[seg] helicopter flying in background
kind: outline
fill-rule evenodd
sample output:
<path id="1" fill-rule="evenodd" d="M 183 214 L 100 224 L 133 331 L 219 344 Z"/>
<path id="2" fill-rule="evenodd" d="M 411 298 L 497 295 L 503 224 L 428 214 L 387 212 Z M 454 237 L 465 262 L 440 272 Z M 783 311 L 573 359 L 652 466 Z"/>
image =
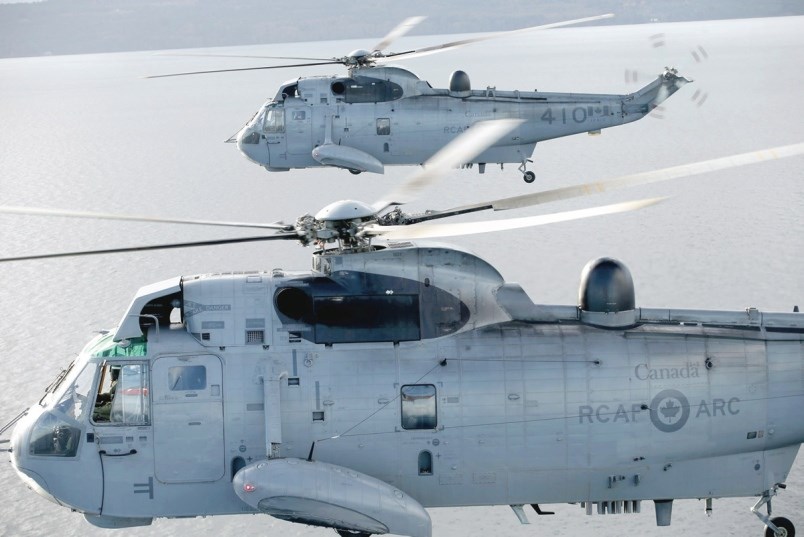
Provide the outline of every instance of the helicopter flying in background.
<path id="1" fill-rule="evenodd" d="M 784 487 L 804 434 L 798 410 L 804 402 L 804 318 L 798 313 L 637 308 L 631 274 L 622 262 L 600 257 L 583 268 L 577 305 L 538 305 L 486 261 L 465 250 L 427 239 L 532 226 L 640 209 L 659 201 L 651 199 L 553 214 L 490 221 L 440 224 L 431 221 L 476 211 L 513 209 L 804 154 L 804 143 L 444 210 L 409 215 L 400 209 L 450 168 L 475 156 L 522 125 L 510 120 L 480 123 L 443 148 L 407 182 L 372 204 L 345 199 L 289 224 L 251 224 L 1 207 L 8 213 L 273 229 L 260 237 L 3 258 L 0 262 L 253 241 L 289 240 L 315 246 L 311 271 L 272 270 L 177 277 L 140 288 L 117 326 L 95 338 L 49 387 L 41 400 L 19 415 L 9 443 L 12 463 L 20 478 L 40 495 L 83 514 L 88 522 L 106 528 L 144 526 L 155 518 L 264 513 L 288 521 L 331 528 L 344 537 L 389 534 L 429 537 L 433 534 L 427 507 L 508 504 L 522 523 L 527 523 L 526 504 L 543 516 L 545 503 L 578 503 L 587 514 L 640 513 L 642 501 L 654 502 L 657 526 L 670 525 L 674 499 L 704 498 L 709 512 L 716 497 L 760 496 L 752 510 L 766 526 L 765 537 L 792 536 L 795 528 L 788 518 L 771 516 L 771 499 Z"/>
<path id="2" fill-rule="evenodd" d="M 229 142 L 236 142 L 244 157 L 270 171 L 328 166 L 346 169 L 353 173 L 370 172 L 383 174 L 386 165 L 420 165 L 448 143 L 478 122 L 499 119 L 522 119 L 520 126 L 495 144 L 461 165 L 470 167 L 476 163 L 481 174 L 488 163 L 516 164 L 526 182 L 533 183 L 536 174 L 527 168 L 537 142 L 585 132 L 596 135 L 603 129 L 640 120 L 690 81 L 668 67 L 640 90 L 627 94 L 593 94 L 487 89 L 473 89 L 468 74 L 459 70 L 452 73 L 448 89 L 435 88 L 406 69 L 382 65 L 390 62 L 439 52 L 490 39 L 609 18 L 607 14 L 473 38 L 397 53 L 384 52 L 392 43 L 421 21 L 424 17 L 412 17 L 400 24 L 370 50 L 359 49 L 339 58 L 311 58 L 273 57 L 277 59 L 307 60 L 299 64 L 159 75 L 151 78 L 194 74 L 341 64 L 348 68 L 348 75 L 298 77 L 283 84 L 276 93 Z"/>

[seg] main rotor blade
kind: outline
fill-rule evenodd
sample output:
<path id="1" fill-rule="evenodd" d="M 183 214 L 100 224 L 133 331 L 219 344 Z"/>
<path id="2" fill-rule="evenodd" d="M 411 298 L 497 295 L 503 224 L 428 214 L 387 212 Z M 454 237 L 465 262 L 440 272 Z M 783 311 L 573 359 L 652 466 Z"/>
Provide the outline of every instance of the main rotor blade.
<path id="1" fill-rule="evenodd" d="M 601 15 L 535 26 L 516 30 L 492 33 L 482 37 L 470 38 L 404 52 L 396 53 L 390 53 L 377 58 L 377 62 L 382 62 L 395 61 L 401 57 L 408 58 L 412 58 L 441 52 L 470 44 L 532 31 L 549 29 L 606 19 L 614 17 L 614 14 L 609 13 Z"/>
<path id="2" fill-rule="evenodd" d="M 71 257 L 106 254 L 160 250 L 205 246 L 252 242 L 256 242 L 274 240 L 298 240 L 299 237 L 294 233 L 288 233 L 286 234 L 280 234 L 264 236 L 213 240 L 156 245 L 133 247 L 114 248 L 97 250 L 23 256 L 4 258 L 0 258 L 0 263 L 6 262 Z"/>
<path id="3" fill-rule="evenodd" d="M 285 56 L 244 55 L 232 54 L 201 53 L 159 53 L 158 56 L 197 57 L 211 57 L 234 58 L 261 59 L 299 60 L 310 61 L 333 61 L 334 58 L 305 57 Z"/>
<path id="4" fill-rule="evenodd" d="M 276 69 L 299 67 L 318 66 L 323 65 L 342 64 L 343 62 L 339 60 L 328 60 L 328 61 L 281 65 L 273 66 L 265 66 L 242 68 L 234 68 L 214 70 L 198 71 L 145 76 L 144 78 L 150 79 L 193 75 L 219 73 Z"/>
<path id="5" fill-rule="evenodd" d="M 479 122 L 445 146 L 429 159 L 421 170 L 382 199 L 373 204 L 374 209 L 379 212 L 392 205 L 404 204 L 415 198 L 423 188 L 445 174 L 449 169 L 457 167 L 470 161 L 505 136 L 520 126 L 525 121 L 518 119 L 505 119 Z"/>
<path id="6" fill-rule="evenodd" d="M 384 38 L 371 49 L 373 51 L 381 51 L 386 49 L 392 43 L 409 32 L 409 31 L 428 17 L 423 16 L 414 16 L 406 19 L 389 32 Z"/>
<path id="7" fill-rule="evenodd" d="M 244 228 L 291 230 L 292 226 L 276 223 L 265 224 L 241 222 L 231 222 L 200 220 L 158 218 L 145 216 L 123 215 L 77 211 L 7 206 L 0 206 L 0 213 L 17 214 L 40 216 L 72 217 L 90 219 L 113 220 L 145 222 L 213 226 Z"/>
<path id="8" fill-rule="evenodd" d="M 382 226 L 375 224 L 365 227 L 362 233 L 369 236 L 379 236 L 385 239 L 395 240 L 461 236 L 466 235 L 509 230 L 543 225 L 567 221 L 636 210 L 658 203 L 666 198 L 653 198 L 610 205 L 557 213 L 518 218 L 476 222 L 436 224 L 423 224 L 407 226 Z"/>
<path id="9" fill-rule="evenodd" d="M 484 210 L 498 211 L 521 208 L 601 193 L 610 191 L 696 175 L 770 161 L 804 154 L 804 142 L 755 151 L 656 170 L 627 175 L 612 179 L 569 186 L 551 190 L 462 206 L 442 211 L 434 211 L 419 217 L 410 218 L 410 223 L 414 223 Z"/>

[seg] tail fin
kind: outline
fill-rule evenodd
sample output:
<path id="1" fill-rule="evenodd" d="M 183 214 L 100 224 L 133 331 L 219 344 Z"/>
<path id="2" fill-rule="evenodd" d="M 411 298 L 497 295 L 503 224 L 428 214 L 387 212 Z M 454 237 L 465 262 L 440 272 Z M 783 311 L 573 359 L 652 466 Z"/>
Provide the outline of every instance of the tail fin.
<path id="1" fill-rule="evenodd" d="M 634 93 L 628 95 L 624 105 L 624 111 L 628 114 L 634 113 L 647 114 L 685 85 L 693 81 L 677 74 L 677 69 L 667 67 L 663 73 L 657 77 L 657 79 Z"/>

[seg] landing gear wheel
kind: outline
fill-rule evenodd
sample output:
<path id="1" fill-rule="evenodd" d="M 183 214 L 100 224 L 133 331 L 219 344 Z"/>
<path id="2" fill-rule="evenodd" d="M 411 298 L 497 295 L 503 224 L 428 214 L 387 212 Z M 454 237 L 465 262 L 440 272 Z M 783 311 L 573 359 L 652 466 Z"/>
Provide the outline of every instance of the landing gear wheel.
<path id="1" fill-rule="evenodd" d="M 766 526 L 765 533 L 764 532 L 765 537 L 795 537 L 795 528 L 791 521 L 783 517 L 776 517 L 770 520 L 780 530 L 776 532 Z"/>
<path id="2" fill-rule="evenodd" d="M 354 175 L 358 175 L 359 174 L 363 172 L 361 170 L 353 169 L 349 169 L 349 172 Z"/>
<path id="3" fill-rule="evenodd" d="M 371 534 L 363 532 L 354 531 L 346 530 L 335 530 L 341 537 L 370 537 Z"/>
<path id="4" fill-rule="evenodd" d="M 523 178 L 526 183 L 533 183 L 535 179 L 535 173 L 531 171 L 527 171 L 523 174 Z"/>

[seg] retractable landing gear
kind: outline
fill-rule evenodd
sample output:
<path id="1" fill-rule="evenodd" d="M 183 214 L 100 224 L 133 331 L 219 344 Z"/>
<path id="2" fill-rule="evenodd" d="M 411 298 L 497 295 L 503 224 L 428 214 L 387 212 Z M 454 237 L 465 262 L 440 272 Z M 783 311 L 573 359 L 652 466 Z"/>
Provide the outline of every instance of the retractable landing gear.
<path id="1" fill-rule="evenodd" d="M 526 169 L 527 167 L 527 163 L 531 163 L 534 162 L 530 159 L 524 159 L 518 168 L 519 171 L 523 173 L 523 178 L 526 183 L 533 183 L 535 179 L 535 173 Z"/>
<path id="2" fill-rule="evenodd" d="M 776 484 L 772 490 L 765 491 L 761 497 L 751 509 L 751 510 L 766 526 L 764 537 L 795 537 L 795 527 L 789 519 L 782 517 L 778 517 L 770 518 L 772 513 L 771 502 L 772 497 L 776 495 L 778 488 L 786 488 L 785 484 Z M 763 505 L 767 505 L 767 515 L 763 514 L 759 511 Z"/>

